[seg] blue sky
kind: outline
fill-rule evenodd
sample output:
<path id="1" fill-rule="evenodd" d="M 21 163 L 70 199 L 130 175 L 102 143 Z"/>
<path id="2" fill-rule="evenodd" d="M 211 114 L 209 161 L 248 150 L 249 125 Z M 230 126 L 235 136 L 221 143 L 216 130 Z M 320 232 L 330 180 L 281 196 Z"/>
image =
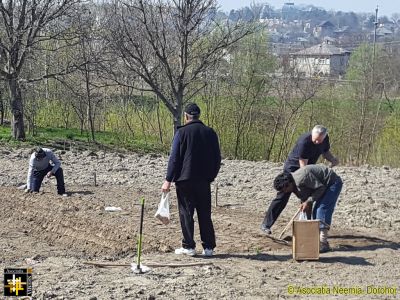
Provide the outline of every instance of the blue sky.
<path id="1" fill-rule="evenodd" d="M 285 2 L 292 2 L 296 4 L 311 4 L 315 6 L 322 7 L 327 10 L 333 9 L 337 11 L 342 10 L 340 11 L 369 12 L 374 14 L 377 4 L 379 7 L 379 15 L 385 15 L 389 17 L 394 13 L 400 13 L 400 1 L 398 0 L 326 0 L 303 0 L 299 1 L 289 0 L 275 0 L 265 1 L 243 0 L 217 0 L 220 6 L 223 11 L 228 11 L 246 6 L 248 6 L 252 3 L 268 3 L 277 8 L 281 8 Z"/>

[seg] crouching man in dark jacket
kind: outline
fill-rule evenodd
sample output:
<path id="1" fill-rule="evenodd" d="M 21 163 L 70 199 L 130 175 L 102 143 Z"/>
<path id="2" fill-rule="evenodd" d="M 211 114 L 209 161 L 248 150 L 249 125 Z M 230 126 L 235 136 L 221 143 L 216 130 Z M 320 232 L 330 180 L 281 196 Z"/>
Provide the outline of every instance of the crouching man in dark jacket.
<path id="1" fill-rule="evenodd" d="M 166 179 L 162 187 L 162 192 L 167 192 L 170 190 L 171 182 L 175 182 L 181 226 L 183 236 L 181 248 L 175 250 L 175 254 L 183 254 L 192 256 L 196 254 L 195 249 L 196 245 L 193 238 L 194 232 L 194 222 L 193 217 L 195 208 L 197 213 L 204 256 L 212 256 L 216 245 L 214 228 L 211 217 L 211 195 L 210 184 L 216 177 L 220 169 L 221 157 L 219 144 L 217 135 L 213 129 L 204 125 L 199 119 L 200 115 L 200 109 L 195 103 L 191 103 L 186 106 L 184 111 L 185 125 L 178 127 L 172 143 L 172 147 L 169 159 Z"/>
<path id="2" fill-rule="evenodd" d="M 307 165 L 291 173 L 283 173 L 277 176 L 274 181 L 274 187 L 278 192 L 289 193 L 294 193 L 301 201 L 301 207 L 302 211 L 310 210 L 313 206 L 313 219 L 318 219 L 321 221 L 320 226 L 320 252 L 328 252 L 330 248 L 327 237 L 330 226 L 332 221 L 332 217 L 336 203 L 342 188 L 342 180 L 332 169 L 322 165 Z"/>

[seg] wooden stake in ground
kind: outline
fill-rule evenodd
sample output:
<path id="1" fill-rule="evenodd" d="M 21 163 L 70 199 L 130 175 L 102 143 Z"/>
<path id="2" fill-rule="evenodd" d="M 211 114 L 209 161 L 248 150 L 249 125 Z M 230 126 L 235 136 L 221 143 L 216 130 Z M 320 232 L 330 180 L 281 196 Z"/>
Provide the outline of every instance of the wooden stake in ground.
<path id="1" fill-rule="evenodd" d="M 300 212 L 301 210 L 301 209 L 300 207 L 288 223 L 279 236 L 278 239 L 282 239 L 283 234 L 286 232 L 293 222 L 294 220 Z"/>
<path id="2" fill-rule="evenodd" d="M 215 185 L 215 207 L 219 206 L 218 205 L 218 182 L 216 182 Z"/>

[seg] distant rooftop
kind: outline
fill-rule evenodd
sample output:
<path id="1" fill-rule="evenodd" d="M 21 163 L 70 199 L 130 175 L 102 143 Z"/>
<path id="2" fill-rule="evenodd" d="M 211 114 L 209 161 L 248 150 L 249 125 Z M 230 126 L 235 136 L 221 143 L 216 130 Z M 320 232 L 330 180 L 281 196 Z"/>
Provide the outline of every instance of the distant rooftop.
<path id="1" fill-rule="evenodd" d="M 325 21 L 321 22 L 318 26 L 319 27 L 335 27 L 334 24 L 333 24 L 329 21 Z"/>
<path id="2" fill-rule="evenodd" d="M 390 35 L 394 33 L 390 30 L 384 27 L 381 27 L 376 30 L 378 36 Z"/>
<path id="3" fill-rule="evenodd" d="M 293 55 L 300 56 L 326 55 L 327 56 L 338 55 L 342 55 L 348 53 L 350 53 L 350 51 L 340 48 L 328 43 L 324 42 L 324 43 L 313 46 L 297 52 L 293 53 Z"/>
<path id="4" fill-rule="evenodd" d="M 344 26 L 340 28 L 339 28 L 334 31 L 336 33 L 345 33 L 345 32 L 350 30 L 350 27 L 348 26 Z"/>

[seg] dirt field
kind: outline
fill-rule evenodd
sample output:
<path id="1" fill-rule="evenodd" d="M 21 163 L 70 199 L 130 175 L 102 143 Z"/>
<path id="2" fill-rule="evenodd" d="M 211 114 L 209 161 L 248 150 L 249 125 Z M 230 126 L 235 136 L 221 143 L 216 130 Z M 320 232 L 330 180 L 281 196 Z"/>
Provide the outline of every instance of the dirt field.
<path id="1" fill-rule="evenodd" d="M 38 299 L 274 299 L 301 298 L 356 299 L 400 299 L 400 238 L 399 189 L 400 170 L 386 167 L 378 168 L 367 166 L 359 168 L 341 167 L 336 170 L 344 180 L 344 187 L 334 217 L 330 240 L 334 251 L 322 255 L 319 261 L 297 262 L 292 260 L 289 231 L 286 237 L 290 245 L 276 243 L 264 236 L 259 229 L 267 205 L 274 195 L 272 180 L 281 171 L 282 165 L 263 162 L 225 161 L 218 179 L 218 206 L 213 208 L 213 217 L 217 238 L 216 255 L 212 258 L 175 256 L 173 249 L 180 246 L 181 235 L 174 193 L 172 197 L 172 222 L 165 227 L 154 218 L 166 165 L 167 158 L 155 155 L 124 155 L 112 153 L 91 153 L 57 152 L 63 163 L 69 197 L 65 198 L 56 195 L 54 178 L 45 183 L 41 194 L 26 194 L 16 188 L 25 182 L 29 150 L 0 149 L 0 218 L 1 222 L 0 233 L 1 267 L 33 267 L 33 298 Z M 99 268 L 84 263 L 97 261 L 120 264 L 135 263 L 136 242 L 140 213 L 139 199 L 142 195 L 146 199 L 145 210 L 143 258 L 144 264 L 164 264 L 209 263 L 209 265 L 176 268 L 168 267 L 153 268 L 146 275 L 135 275 L 129 267 Z M 297 209 L 298 201 L 293 197 L 272 231 L 279 233 Z M 117 206 L 123 209 L 119 212 L 108 212 L 103 209 L 107 206 Z M 201 247 L 197 230 L 198 252 Z M 93 186 L 95 172 L 97 186 Z M 215 200 L 215 183 L 213 196 Z"/>

